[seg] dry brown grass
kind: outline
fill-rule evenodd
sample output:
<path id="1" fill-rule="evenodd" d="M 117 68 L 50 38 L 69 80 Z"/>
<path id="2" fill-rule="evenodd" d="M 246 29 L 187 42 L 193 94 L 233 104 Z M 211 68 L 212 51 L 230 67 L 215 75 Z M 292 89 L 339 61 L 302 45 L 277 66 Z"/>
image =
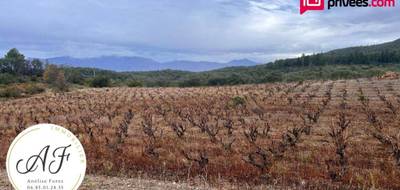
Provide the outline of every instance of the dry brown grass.
<path id="1" fill-rule="evenodd" d="M 63 94 L 46 94 L 28 98 L 0 102 L 0 137 L 2 141 L 0 148 L 0 165 L 4 167 L 6 153 L 9 145 L 14 137 L 27 126 L 39 123 L 53 123 L 69 128 L 82 142 L 85 148 L 88 160 L 88 172 L 93 174 L 135 176 L 145 174 L 152 177 L 178 181 L 200 178 L 215 185 L 221 181 L 249 187 L 264 184 L 269 184 L 316 189 L 348 189 L 371 188 L 400 189 L 400 126 L 399 122 L 400 88 L 400 80 L 371 80 L 363 79 L 359 80 L 249 85 L 230 87 L 196 88 L 132 88 L 86 89 Z"/>

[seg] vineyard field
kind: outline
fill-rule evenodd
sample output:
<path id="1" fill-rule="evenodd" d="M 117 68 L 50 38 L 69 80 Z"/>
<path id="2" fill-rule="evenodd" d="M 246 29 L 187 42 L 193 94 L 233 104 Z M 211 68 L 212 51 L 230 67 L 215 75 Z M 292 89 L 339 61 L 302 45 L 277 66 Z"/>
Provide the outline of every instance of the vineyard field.
<path id="1" fill-rule="evenodd" d="M 0 165 L 3 169 L 8 148 L 17 134 L 29 126 L 40 123 L 51 123 L 63 126 L 70 130 L 82 141 L 87 157 L 87 172 L 93 175 L 134 177 L 146 175 L 150 178 L 172 181 L 195 181 L 199 178 L 215 187 L 222 183 L 250 188 L 262 185 L 272 185 L 305 189 L 362 189 L 366 188 L 391 189 L 400 189 L 400 80 L 357 79 L 353 80 L 317 81 L 214 87 L 184 88 L 93 88 L 77 90 L 66 93 L 45 93 L 26 98 L 0 101 Z"/>

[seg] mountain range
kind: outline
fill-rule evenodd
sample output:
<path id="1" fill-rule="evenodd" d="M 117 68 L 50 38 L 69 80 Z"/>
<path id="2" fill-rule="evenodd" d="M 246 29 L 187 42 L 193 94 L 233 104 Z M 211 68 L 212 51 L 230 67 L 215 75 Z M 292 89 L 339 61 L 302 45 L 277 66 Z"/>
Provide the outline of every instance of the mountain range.
<path id="1" fill-rule="evenodd" d="M 59 59 L 65 61 L 65 63 L 75 63 L 75 66 L 86 68 L 68 67 L 64 67 L 65 73 L 81 84 L 95 76 L 99 76 L 111 79 L 119 79 L 112 82 L 118 82 L 122 85 L 127 84 L 133 81 L 135 85 L 139 84 L 143 86 L 154 87 L 179 86 L 183 87 L 202 86 L 234 85 L 241 84 L 254 84 L 270 82 L 289 82 L 311 80 L 333 80 L 342 79 L 365 78 L 380 76 L 389 71 L 400 72 L 400 39 L 390 42 L 367 46 L 361 46 L 332 50 L 325 53 L 321 53 L 293 58 L 278 60 L 264 64 L 259 64 L 251 66 L 242 66 L 245 65 L 251 65 L 255 63 L 247 60 L 239 60 L 226 63 L 198 62 L 186 61 L 178 61 L 163 63 L 159 63 L 153 60 L 142 58 L 137 61 L 138 57 L 110 57 L 92 58 L 81 61 L 69 59 Z M 136 70 L 136 72 L 115 72 L 115 70 L 126 70 Z M 62 63 L 54 59 L 49 62 Z M 191 72 L 183 70 L 200 71 L 204 72 Z M 146 72 L 137 72 L 141 70 L 151 70 Z M 211 68 L 218 68 L 218 69 L 203 71 Z M 142 67 L 138 67 L 138 61 Z M 100 67 L 105 69 L 95 69 Z"/>
<path id="2" fill-rule="evenodd" d="M 250 66 L 257 65 L 257 63 L 247 59 L 234 60 L 226 63 L 213 62 L 201 61 L 195 61 L 179 60 L 167 62 L 159 62 L 152 59 L 141 57 L 104 56 L 100 57 L 84 58 L 76 58 L 64 56 L 65 57 L 59 57 L 51 58 L 47 59 L 48 62 L 53 64 L 62 65 L 73 67 L 82 67 L 93 68 L 116 71 L 120 72 L 137 71 L 151 71 L 168 70 L 166 69 L 175 70 L 197 72 L 213 70 L 227 67 L 246 66 Z"/>

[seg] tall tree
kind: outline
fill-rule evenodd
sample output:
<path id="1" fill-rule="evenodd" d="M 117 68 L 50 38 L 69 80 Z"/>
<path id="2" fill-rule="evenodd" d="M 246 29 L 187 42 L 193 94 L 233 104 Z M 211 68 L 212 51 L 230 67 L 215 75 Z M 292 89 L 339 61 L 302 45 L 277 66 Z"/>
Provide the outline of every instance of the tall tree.
<path id="1" fill-rule="evenodd" d="M 4 60 L 6 72 L 8 72 L 18 74 L 25 74 L 27 71 L 27 65 L 25 60 L 25 56 L 19 52 L 16 48 L 13 48 L 5 55 Z"/>
<path id="2" fill-rule="evenodd" d="M 53 84 L 57 79 L 57 78 L 59 71 L 59 67 L 58 69 L 56 65 L 48 64 L 50 65 L 46 65 L 45 72 L 44 70 L 43 78 L 46 83 Z"/>
<path id="3" fill-rule="evenodd" d="M 67 83 L 65 79 L 64 71 L 60 70 L 59 70 L 57 74 L 56 79 L 54 83 L 54 87 L 59 91 L 68 91 L 68 87 Z"/>
<path id="4" fill-rule="evenodd" d="M 0 73 L 5 73 L 7 70 L 7 66 L 5 61 L 2 57 L 0 60 Z"/>
<path id="5" fill-rule="evenodd" d="M 39 59 L 35 59 L 30 63 L 31 67 L 31 73 L 32 75 L 41 76 L 43 73 L 43 64 Z"/>

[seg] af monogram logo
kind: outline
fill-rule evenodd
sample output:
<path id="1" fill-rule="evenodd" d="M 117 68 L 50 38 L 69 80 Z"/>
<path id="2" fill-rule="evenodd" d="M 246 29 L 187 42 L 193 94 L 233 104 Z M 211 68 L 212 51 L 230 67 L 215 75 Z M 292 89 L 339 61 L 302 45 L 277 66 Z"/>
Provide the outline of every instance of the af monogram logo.
<path id="1" fill-rule="evenodd" d="M 15 138 L 10 147 L 7 156 L 6 166 L 9 179 L 13 187 L 18 190 L 40 190 L 45 189 L 50 190 L 76 190 L 83 181 L 86 169 L 86 157 L 83 147 L 77 138 L 68 130 L 60 126 L 49 124 L 40 124 L 28 128 L 21 133 Z"/>
<path id="2" fill-rule="evenodd" d="M 300 0 L 300 14 L 302 14 L 309 10 L 324 10 L 324 0 Z"/>

